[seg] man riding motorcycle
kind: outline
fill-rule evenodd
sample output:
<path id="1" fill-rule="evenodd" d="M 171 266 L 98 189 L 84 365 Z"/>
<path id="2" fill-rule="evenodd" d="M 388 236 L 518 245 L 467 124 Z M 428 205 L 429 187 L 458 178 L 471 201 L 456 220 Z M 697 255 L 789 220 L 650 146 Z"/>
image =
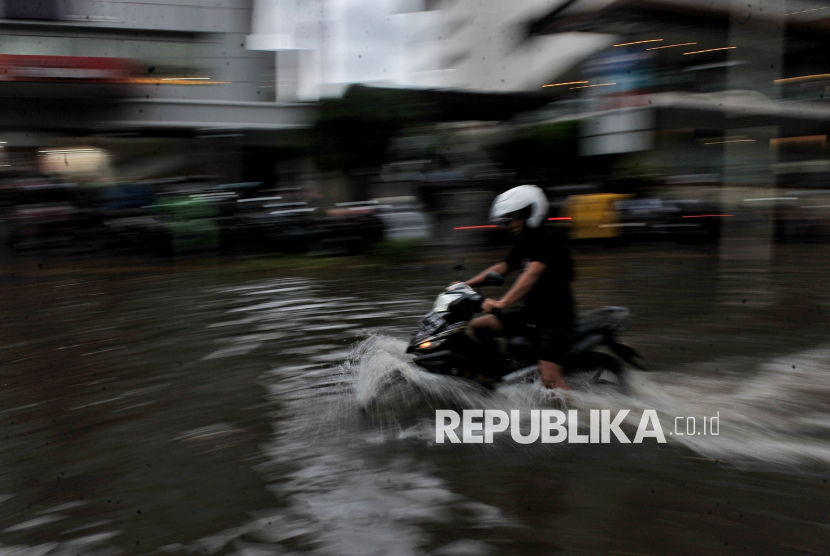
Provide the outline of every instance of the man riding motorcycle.
<path id="1" fill-rule="evenodd" d="M 553 226 L 547 225 L 548 201 L 543 191 L 535 185 L 520 185 L 496 197 L 491 210 L 491 219 L 507 226 L 515 238 L 515 243 L 504 259 L 465 282 L 468 286 L 475 287 L 483 283 L 488 272 L 493 271 L 506 276 L 511 271 L 521 269 L 521 273 L 513 285 L 500 300 L 486 299 L 482 305 L 482 310 L 489 314 L 473 319 L 469 325 L 480 342 L 494 350 L 493 336 L 526 336 L 536 344 L 541 381 L 548 388 L 571 389 L 562 378 L 564 361 L 573 336 L 575 311 L 570 285 L 573 275 L 573 266 L 564 238 Z"/>

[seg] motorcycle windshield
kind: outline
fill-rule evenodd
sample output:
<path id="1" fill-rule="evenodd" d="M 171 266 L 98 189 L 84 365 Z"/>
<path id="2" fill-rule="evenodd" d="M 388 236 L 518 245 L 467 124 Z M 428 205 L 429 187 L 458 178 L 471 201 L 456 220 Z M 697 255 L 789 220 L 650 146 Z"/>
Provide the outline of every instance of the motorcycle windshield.
<path id="1" fill-rule="evenodd" d="M 462 293 L 450 292 L 444 292 L 437 297 L 433 306 L 433 312 L 438 313 L 447 312 L 450 304 L 451 303 L 462 296 Z"/>

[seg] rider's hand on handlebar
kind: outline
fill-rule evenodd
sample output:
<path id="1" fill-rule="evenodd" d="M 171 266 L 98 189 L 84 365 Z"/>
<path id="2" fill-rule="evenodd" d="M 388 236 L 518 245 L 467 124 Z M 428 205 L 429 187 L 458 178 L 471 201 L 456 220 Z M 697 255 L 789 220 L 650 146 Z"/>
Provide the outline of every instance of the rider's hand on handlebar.
<path id="1" fill-rule="evenodd" d="M 482 304 L 482 311 L 488 313 L 492 313 L 495 311 L 499 311 L 506 308 L 503 302 L 487 298 Z"/>

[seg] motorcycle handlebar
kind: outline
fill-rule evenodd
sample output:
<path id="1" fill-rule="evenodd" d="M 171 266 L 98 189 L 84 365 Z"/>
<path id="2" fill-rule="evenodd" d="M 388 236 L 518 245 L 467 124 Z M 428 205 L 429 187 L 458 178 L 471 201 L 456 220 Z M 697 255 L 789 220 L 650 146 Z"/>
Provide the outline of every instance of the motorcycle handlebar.
<path id="1" fill-rule="evenodd" d="M 498 317 L 501 312 L 501 309 L 495 308 L 493 308 L 490 313 L 491 314 Z M 483 312 L 483 307 L 484 299 L 482 299 L 480 304 L 478 306 L 478 311 L 476 312 Z"/>

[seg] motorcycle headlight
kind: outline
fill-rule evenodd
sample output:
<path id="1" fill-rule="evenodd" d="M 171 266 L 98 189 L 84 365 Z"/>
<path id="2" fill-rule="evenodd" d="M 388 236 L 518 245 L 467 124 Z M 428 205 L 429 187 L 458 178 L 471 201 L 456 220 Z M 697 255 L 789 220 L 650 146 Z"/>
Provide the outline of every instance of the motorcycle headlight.
<path id="1" fill-rule="evenodd" d="M 445 342 L 446 338 L 438 339 L 423 342 L 417 345 L 417 348 L 426 350 L 431 349 L 438 347 Z"/>

